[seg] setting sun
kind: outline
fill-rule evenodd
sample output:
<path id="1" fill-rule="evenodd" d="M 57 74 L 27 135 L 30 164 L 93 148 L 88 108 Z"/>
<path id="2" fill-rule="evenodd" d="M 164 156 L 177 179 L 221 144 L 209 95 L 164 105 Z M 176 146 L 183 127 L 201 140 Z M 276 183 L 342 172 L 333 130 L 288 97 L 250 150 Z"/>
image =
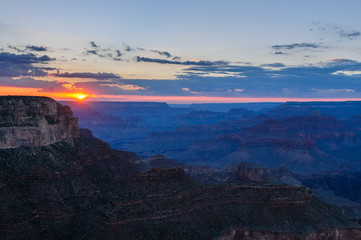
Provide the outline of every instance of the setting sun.
<path id="1" fill-rule="evenodd" d="M 85 94 L 76 94 L 75 97 L 80 100 L 82 100 L 86 98 L 87 97 L 89 96 Z"/>

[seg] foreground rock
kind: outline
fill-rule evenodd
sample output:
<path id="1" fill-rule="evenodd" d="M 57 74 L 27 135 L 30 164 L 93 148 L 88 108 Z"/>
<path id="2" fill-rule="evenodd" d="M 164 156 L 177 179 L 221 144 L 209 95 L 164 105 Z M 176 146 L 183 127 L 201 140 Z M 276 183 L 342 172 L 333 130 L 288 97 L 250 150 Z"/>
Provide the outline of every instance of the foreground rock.
<path id="1" fill-rule="evenodd" d="M 52 99 L 44 97 L 7 96 L 9 97 L 0 97 L 0 148 L 14 148 L 22 146 L 29 146 L 33 147 L 38 146 L 44 146 L 71 138 L 78 137 L 79 133 L 78 120 L 73 117 L 73 113 L 69 107 L 63 106 Z"/>

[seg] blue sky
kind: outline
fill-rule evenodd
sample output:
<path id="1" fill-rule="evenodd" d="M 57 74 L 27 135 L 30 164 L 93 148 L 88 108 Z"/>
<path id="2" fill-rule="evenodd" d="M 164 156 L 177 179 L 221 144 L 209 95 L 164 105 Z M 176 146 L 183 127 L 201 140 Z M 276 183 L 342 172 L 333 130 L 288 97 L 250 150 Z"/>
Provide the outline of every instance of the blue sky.
<path id="1" fill-rule="evenodd" d="M 53 93 L 84 92 L 94 99 L 122 100 L 126 96 L 150 96 L 165 96 L 186 96 L 190 99 L 205 97 L 234 98 L 328 98 L 350 99 L 361 98 L 361 17 L 359 13 L 361 2 L 356 0 L 336 1 L 269 1 L 264 0 L 244 1 L 100 1 L 34 1 L 2 0 L 0 12 L 0 89 L 0 95 L 10 91 L 5 89 L 11 87 L 15 94 L 20 92 L 14 88 L 29 88 L 49 96 Z"/>

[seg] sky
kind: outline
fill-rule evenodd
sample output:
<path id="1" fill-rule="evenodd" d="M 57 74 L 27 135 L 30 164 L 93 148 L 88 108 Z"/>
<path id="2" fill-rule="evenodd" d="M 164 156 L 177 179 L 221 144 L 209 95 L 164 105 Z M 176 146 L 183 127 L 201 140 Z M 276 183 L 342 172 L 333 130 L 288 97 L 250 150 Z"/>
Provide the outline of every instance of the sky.
<path id="1" fill-rule="evenodd" d="M 245 102 L 326 101 L 361 100 L 361 0 L 305 0 L 301 1 L 279 0 L 192 0 L 173 1 L 133 0 L 73 1 L 37 0 L 2 0 L 0 11 L 0 95 L 30 95 L 47 96 L 60 100 L 79 98 L 100 101 L 163 101 L 171 103 L 212 102 Z"/>

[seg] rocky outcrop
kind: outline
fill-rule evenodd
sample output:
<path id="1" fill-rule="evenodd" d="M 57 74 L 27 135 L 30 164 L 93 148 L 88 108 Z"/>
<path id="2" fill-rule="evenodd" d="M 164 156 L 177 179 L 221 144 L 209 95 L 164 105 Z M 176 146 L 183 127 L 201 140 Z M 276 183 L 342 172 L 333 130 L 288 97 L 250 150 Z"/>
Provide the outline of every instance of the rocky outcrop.
<path id="1" fill-rule="evenodd" d="M 2 96 L 0 99 L 0 148 L 14 148 L 22 146 L 28 146 L 32 147 L 39 146 L 43 146 L 62 141 L 65 139 L 74 138 L 79 136 L 78 120 L 74 118 L 71 110 L 68 106 L 63 106 L 52 99 L 44 97 L 7 96 Z"/>
<path id="2" fill-rule="evenodd" d="M 155 168 L 165 168 L 163 167 L 169 168 L 173 168 L 182 167 L 182 165 L 169 159 L 162 155 L 158 154 L 157 155 L 149 157 L 145 159 L 141 159 L 138 161 L 136 163 L 139 169 L 143 172 L 147 172 L 148 169 Z"/>
<path id="3" fill-rule="evenodd" d="M 272 169 L 272 170 L 260 165 L 252 163 L 243 162 L 239 164 L 233 164 L 229 166 L 219 169 L 217 169 L 205 166 L 189 165 L 184 165 L 185 171 L 190 178 L 198 182 L 210 184 L 211 183 L 239 183 L 246 184 L 244 183 L 253 184 L 282 184 L 296 186 L 300 186 L 302 182 L 300 182 L 293 177 L 292 173 L 288 171 L 288 169 L 283 166 L 277 169 Z"/>

